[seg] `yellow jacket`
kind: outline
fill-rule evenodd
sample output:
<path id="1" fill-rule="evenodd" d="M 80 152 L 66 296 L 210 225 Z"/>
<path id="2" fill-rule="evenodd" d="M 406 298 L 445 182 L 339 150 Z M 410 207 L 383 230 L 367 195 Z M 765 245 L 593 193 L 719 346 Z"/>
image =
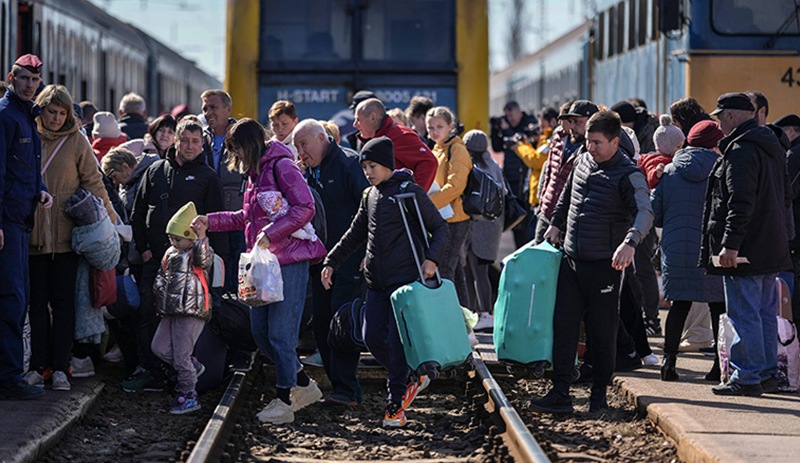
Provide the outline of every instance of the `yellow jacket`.
<path id="1" fill-rule="evenodd" d="M 79 131 L 79 126 L 69 119 L 59 132 L 51 132 L 43 127 L 37 118 L 38 129 L 42 139 L 42 168 L 64 136 L 66 140 L 51 162 L 42 178 L 53 198 L 53 206 L 46 211 L 39 205 L 35 212 L 33 229 L 30 236 L 29 254 L 36 255 L 71 252 L 72 248 L 71 240 L 74 224 L 65 212 L 66 202 L 80 186 L 102 200 L 109 214 L 112 223 L 116 223 L 116 215 L 107 195 L 95 155 L 88 141 Z"/>
<path id="2" fill-rule="evenodd" d="M 521 142 L 516 145 L 515 150 L 518 156 L 526 166 L 530 168 L 529 185 L 529 202 L 533 207 L 539 204 L 538 191 L 538 187 L 543 167 L 548 158 L 549 154 L 550 138 L 552 134 L 552 129 L 547 128 L 543 134 L 537 147 L 535 149 L 530 143 Z"/>
<path id="3" fill-rule="evenodd" d="M 450 223 L 456 223 L 469 220 L 470 216 L 463 211 L 461 196 L 467 185 L 469 174 L 472 168 L 471 158 L 462 139 L 455 135 L 443 145 L 437 144 L 432 150 L 438 162 L 438 166 L 435 178 L 435 182 L 440 186 L 441 190 L 430 194 L 430 198 L 437 208 L 441 208 L 448 204 L 453 208 L 454 216 L 446 220 Z M 448 162 L 448 150 L 451 156 Z"/>

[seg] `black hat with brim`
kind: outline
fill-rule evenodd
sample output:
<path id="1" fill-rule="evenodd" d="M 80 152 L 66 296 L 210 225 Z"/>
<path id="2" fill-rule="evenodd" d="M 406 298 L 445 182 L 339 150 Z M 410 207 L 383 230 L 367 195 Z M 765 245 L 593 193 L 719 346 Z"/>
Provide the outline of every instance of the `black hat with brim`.
<path id="1" fill-rule="evenodd" d="M 560 115 L 558 119 L 563 119 L 575 117 L 589 117 L 595 113 L 599 111 L 599 109 L 596 104 L 588 100 L 576 100 L 571 106 L 569 111 L 565 114 Z"/>
<path id="2" fill-rule="evenodd" d="M 729 109 L 733 110 L 756 111 L 750 99 L 746 94 L 738 92 L 728 93 L 722 95 L 718 98 L 716 108 L 709 115 L 716 115 L 724 110 Z"/>
<path id="3" fill-rule="evenodd" d="M 800 117 L 795 114 L 790 114 L 782 117 L 775 121 L 774 124 L 780 127 L 800 127 Z"/>

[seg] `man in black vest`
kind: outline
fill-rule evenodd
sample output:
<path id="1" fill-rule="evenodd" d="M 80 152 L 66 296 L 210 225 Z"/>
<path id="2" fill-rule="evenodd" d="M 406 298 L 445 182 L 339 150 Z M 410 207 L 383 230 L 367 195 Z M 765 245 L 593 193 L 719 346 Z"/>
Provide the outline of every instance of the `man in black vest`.
<path id="1" fill-rule="evenodd" d="M 620 148 L 621 121 L 615 112 L 601 111 L 591 116 L 586 125 L 586 143 L 577 154 L 574 169 L 560 197 L 545 237 L 550 243 L 558 243 L 561 231 L 565 229 L 564 256 L 560 269 L 554 318 L 553 373 L 553 388 L 545 397 L 530 404 L 534 412 L 569 413 L 573 411 L 569 392 L 578 342 L 580 321 L 585 320 L 587 335 L 592 340 L 593 377 L 590 401 L 590 413 L 607 409 L 606 390 L 614 370 L 622 271 L 632 263 L 636 247 L 652 226 L 653 216 L 646 180 L 643 173 Z"/>

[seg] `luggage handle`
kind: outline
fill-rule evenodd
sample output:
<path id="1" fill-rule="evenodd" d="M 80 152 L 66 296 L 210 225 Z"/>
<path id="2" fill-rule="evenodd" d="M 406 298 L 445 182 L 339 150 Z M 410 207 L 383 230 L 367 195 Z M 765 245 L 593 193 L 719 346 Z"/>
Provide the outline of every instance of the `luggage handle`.
<path id="1" fill-rule="evenodd" d="M 442 282 L 438 267 L 435 272 L 435 278 L 429 279 L 434 281 L 426 280 L 422 271 L 422 264 L 415 245 L 406 213 L 406 211 L 403 206 L 403 201 L 407 199 L 412 199 L 415 207 L 422 232 L 426 250 L 429 244 L 427 233 L 415 193 L 401 193 L 391 197 L 398 205 L 403 221 L 418 271 L 421 283 L 425 286 L 431 288 L 436 288 L 441 286 Z"/>

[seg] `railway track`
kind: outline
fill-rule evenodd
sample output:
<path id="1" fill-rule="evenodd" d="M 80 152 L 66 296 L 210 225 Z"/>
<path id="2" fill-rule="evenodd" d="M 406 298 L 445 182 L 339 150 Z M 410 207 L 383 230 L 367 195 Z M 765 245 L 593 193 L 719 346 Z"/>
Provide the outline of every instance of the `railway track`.
<path id="1" fill-rule="evenodd" d="M 198 440 L 180 458 L 191 463 L 240 461 L 303 462 L 350 459 L 388 460 L 400 452 L 406 452 L 410 461 L 499 461 L 546 462 L 550 461 L 530 432 L 483 361 L 474 354 L 469 372 L 452 379 L 434 381 L 409 409 L 409 425 L 399 430 L 381 430 L 377 416 L 381 409 L 383 378 L 367 378 L 362 380 L 365 400 L 358 409 L 326 409 L 319 403 L 297 413 L 297 421 L 291 425 L 274 427 L 258 423 L 255 419 L 263 368 L 256 368 L 250 373 L 236 373 Z"/>

